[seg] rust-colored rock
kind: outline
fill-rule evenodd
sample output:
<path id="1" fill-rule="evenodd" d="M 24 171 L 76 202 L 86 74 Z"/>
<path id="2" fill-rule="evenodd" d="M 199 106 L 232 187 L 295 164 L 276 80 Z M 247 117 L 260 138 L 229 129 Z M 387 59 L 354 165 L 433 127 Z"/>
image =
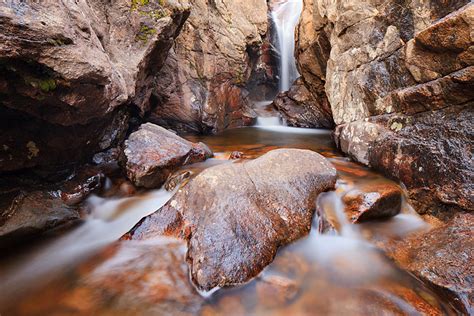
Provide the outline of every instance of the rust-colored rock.
<path id="1" fill-rule="evenodd" d="M 187 0 L 191 6 L 191 14 L 181 33 L 178 37 L 162 70 L 159 74 L 154 91 L 154 102 L 156 106 L 149 118 L 151 122 L 173 129 L 204 133 L 217 132 L 229 127 L 251 125 L 255 116 L 248 98 L 250 85 L 259 85 L 257 77 L 269 78 L 274 75 L 268 69 L 268 35 L 267 1 L 263 0 L 225 0 L 221 1 Z M 265 90 L 262 86 L 261 94 Z"/>
<path id="2" fill-rule="evenodd" d="M 358 121 L 339 126 L 336 131 L 337 144 L 343 151 L 349 153 L 354 158 L 382 172 L 388 176 L 399 179 L 408 189 L 410 201 L 420 213 L 429 212 L 436 215 L 442 210 L 457 209 L 474 210 L 474 200 L 472 199 L 474 171 L 471 161 L 472 157 L 470 148 L 474 145 L 474 136 L 471 125 L 474 118 L 473 103 L 461 106 L 452 106 L 439 111 L 425 112 L 412 116 L 404 115 L 391 115 L 380 118 L 376 117 L 367 121 Z"/>
<path id="3" fill-rule="evenodd" d="M 401 209 L 402 197 L 402 192 L 397 186 L 383 183 L 385 184 L 374 184 L 362 187 L 361 190 L 355 189 L 346 193 L 342 198 L 345 205 L 345 209 L 348 220 L 353 223 L 357 223 L 369 220 L 386 218 L 398 215 Z"/>
<path id="4" fill-rule="evenodd" d="M 273 105 L 279 112 L 287 125 L 296 127 L 317 128 L 332 128 L 334 125 L 330 108 L 326 98 L 316 99 L 310 92 L 299 78 L 287 92 L 280 93 L 274 101 Z"/>
<path id="5" fill-rule="evenodd" d="M 326 159 L 313 151 L 290 149 L 281 149 L 272 151 L 255 160 L 219 165 L 205 170 L 193 179 L 161 210 L 143 220 L 131 233 L 133 239 L 149 239 L 158 234 L 174 232 L 188 240 L 188 261 L 192 278 L 198 287 L 204 290 L 209 290 L 215 287 L 242 283 L 257 275 L 262 269 L 272 261 L 279 247 L 303 236 L 310 230 L 316 197 L 319 193 L 334 187 L 337 172 Z M 181 225 L 179 232 L 175 229 Z"/>
<path id="6" fill-rule="evenodd" d="M 202 143 L 196 144 L 192 143 L 161 127 L 150 123 L 147 123 L 140 126 L 139 130 L 131 134 L 129 138 L 125 141 L 122 162 L 126 170 L 127 176 L 135 185 L 148 188 L 155 188 L 161 186 L 172 172 L 176 171 L 180 166 L 206 160 L 208 158 L 212 157 L 212 153 L 208 147 Z"/>
<path id="7" fill-rule="evenodd" d="M 459 310 L 469 315 L 474 312 L 474 296 L 472 284 L 472 278 L 474 271 L 472 260 L 474 256 L 474 215 L 467 213 L 460 213 L 447 223 L 422 234 L 418 234 L 388 247 L 388 255 L 394 259 L 401 266 L 422 279 L 429 282 L 442 289 L 453 301 Z"/>
<path id="8" fill-rule="evenodd" d="M 68 313 L 76 315 L 110 315 L 114 314 L 131 315 L 196 315 L 205 301 L 197 292 L 189 281 L 187 266 L 185 262 L 186 246 L 184 242 L 173 238 L 162 238 L 144 241 L 122 241 L 111 246 L 75 270 L 74 287 L 63 280 L 25 300 L 18 302 L 7 311 L 10 315 L 50 315 Z"/>
<path id="9" fill-rule="evenodd" d="M 9 194 L 2 194 L 1 198 L 0 223 L 0 247 L 11 245 L 22 241 L 22 239 L 37 235 L 46 231 L 71 222 L 79 220 L 80 216 L 79 210 L 75 207 L 67 205 L 61 198 L 57 192 L 38 191 L 28 192 L 18 191 L 20 192 Z"/>

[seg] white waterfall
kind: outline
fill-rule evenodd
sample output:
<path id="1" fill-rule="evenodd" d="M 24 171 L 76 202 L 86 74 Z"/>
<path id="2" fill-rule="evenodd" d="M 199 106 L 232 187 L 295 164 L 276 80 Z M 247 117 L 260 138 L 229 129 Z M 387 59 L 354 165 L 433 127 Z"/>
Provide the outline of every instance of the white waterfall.
<path id="1" fill-rule="evenodd" d="M 295 47 L 295 29 L 298 23 L 303 7 L 303 0 L 282 0 L 276 2 L 272 11 L 272 19 L 276 29 L 278 40 L 276 44 L 280 54 L 280 81 L 279 85 L 280 91 L 288 91 L 293 83 L 299 76 L 294 55 Z"/>

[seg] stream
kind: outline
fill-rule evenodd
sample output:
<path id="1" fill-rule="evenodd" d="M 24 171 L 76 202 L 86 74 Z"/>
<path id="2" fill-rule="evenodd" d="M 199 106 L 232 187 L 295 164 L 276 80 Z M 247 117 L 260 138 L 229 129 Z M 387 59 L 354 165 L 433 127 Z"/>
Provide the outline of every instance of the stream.
<path id="1" fill-rule="evenodd" d="M 186 136 L 189 140 L 206 142 L 215 153 L 215 157 L 206 162 L 184 167 L 196 174 L 208 167 L 222 163 L 232 163 L 227 159 L 233 151 L 240 151 L 245 158 L 255 158 L 275 148 L 301 148 L 320 152 L 332 162 L 338 171 L 338 179 L 335 191 L 321 194 L 318 200 L 318 208 L 323 209 L 333 224 L 333 228 L 321 233 L 321 220 L 317 213 L 314 217 L 312 230 L 308 236 L 280 250 L 275 259 L 259 276 L 247 284 L 210 293 L 197 293 L 189 279 L 184 262 L 186 247 L 173 240 L 163 239 L 134 246 L 115 242 L 143 217 L 157 210 L 171 197 L 172 193 L 161 190 L 140 193 L 130 198 L 103 198 L 94 195 L 86 201 L 93 207 L 89 217 L 81 226 L 20 256 L 3 263 L 0 275 L 1 306 L 6 315 L 128 315 L 145 314 L 168 315 L 355 315 L 454 314 L 449 303 L 416 278 L 395 266 L 375 245 L 404 237 L 410 232 L 428 228 L 426 224 L 404 200 L 401 214 L 387 220 L 355 225 L 348 222 L 344 214 L 341 197 L 350 190 L 372 184 L 395 184 L 382 176 L 341 156 L 335 147 L 329 131 L 286 127 L 281 125 L 269 108 L 256 126 L 229 130 L 214 136 Z M 163 264 L 174 277 L 160 275 Z M 257 105 L 261 114 L 266 112 L 265 103 Z"/>
<path id="2" fill-rule="evenodd" d="M 218 164 L 234 163 L 228 158 L 237 151 L 245 159 L 253 159 L 277 148 L 295 148 L 315 151 L 328 158 L 339 172 L 335 191 L 322 193 L 317 200 L 317 208 L 309 235 L 279 250 L 273 262 L 257 277 L 245 284 L 229 288 L 220 288 L 208 293 L 199 292 L 191 282 L 186 262 L 186 246 L 183 241 L 165 237 L 140 242 L 128 240 L 126 234 L 143 218 L 157 211 L 170 200 L 174 193 L 164 190 L 140 191 L 130 197 L 121 197 L 113 194 L 124 178 L 108 177 L 107 189 L 99 195 L 91 196 L 85 202 L 90 210 L 82 224 L 43 241 L 30 245 L 17 254 L 0 261 L 0 315 L 251 315 L 451 315 L 457 312 L 448 299 L 433 291 L 429 286 L 394 264 L 382 251 L 385 245 L 429 226 L 403 198 L 401 213 L 389 219 L 371 221 L 360 224 L 351 224 L 344 213 L 343 196 L 349 192 L 372 185 L 399 185 L 377 173 L 344 157 L 336 148 L 330 130 L 296 128 L 285 126 L 271 107 L 270 102 L 256 102 L 254 107 L 259 116 L 254 126 L 226 130 L 219 134 L 210 136 L 194 135 L 182 135 L 192 142 L 204 142 L 213 150 L 215 157 L 205 162 L 183 167 L 181 171 L 190 171 L 194 176 L 203 170 Z M 287 91 L 298 76 L 294 58 L 294 31 L 302 6 L 302 0 L 278 2 L 272 15 L 277 30 L 280 59 L 280 91 Z"/>

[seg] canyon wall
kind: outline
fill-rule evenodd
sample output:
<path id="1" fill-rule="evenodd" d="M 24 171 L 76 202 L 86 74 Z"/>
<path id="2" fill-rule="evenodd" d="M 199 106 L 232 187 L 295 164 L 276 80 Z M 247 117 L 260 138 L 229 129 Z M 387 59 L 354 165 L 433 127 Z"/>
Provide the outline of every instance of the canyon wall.
<path id="1" fill-rule="evenodd" d="M 271 65 L 271 48 L 268 35 L 267 4 L 265 0 L 212 2 L 200 0 L 161 1 L 143 0 L 115 0 L 108 3 L 99 0 L 56 2 L 21 2 L 9 0 L 0 3 L 0 123 L 2 127 L 0 138 L 0 172 L 10 172 L 27 168 L 66 165 L 90 158 L 95 153 L 122 143 L 131 121 L 135 125 L 141 120 L 148 120 L 179 131 L 191 131 L 201 133 L 217 132 L 225 128 L 251 124 L 255 117 L 248 96 L 252 88 L 259 90 L 258 97 L 266 97 L 260 88 L 270 93 L 276 80 Z"/>
<path id="2" fill-rule="evenodd" d="M 422 212 L 449 208 L 474 209 L 474 201 L 472 197 L 474 172 L 472 164 L 474 136 L 472 128 L 474 91 L 473 76 L 474 51 L 473 46 L 474 5 L 467 0 L 455 1 L 406 1 L 402 0 L 380 1 L 340 1 L 306 0 L 297 35 L 297 49 L 296 54 L 303 81 L 311 92 L 323 104 L 328 100 L 336 125 L 335 139 L 339 147 L 352 158 L 401 181 L 408 187 L 413 204 Z"/>
<path id="3" fill-rule="evenodd" d="M 268 78 L 272 76 L 271 69 L 267 69 L 269 55 L 267 4 L 265 0 L 237 1 L 233 0 L 215 1 L 191 0 L 191 14 L 181 33 L 174 44 L 166 64 L 158 75 L 154 92 L 154 101 L 156 105 L 149 118 L 152 122 L 178 130 L 186 130 L 196 132 L 217 132 L 226 128 L 252 124 L 255 116 L 248 97 L 249 93 L 246 87 L 257 73 Z M 261 58 L 267 58 L 267 62 Z"/>
<path id="4" fill-rule="evenodd" d="M 162 66 L 173 42 L 189 14 L 189 6 L 178 4 L 162 6 L 158 2 L 117 0 L 107 4 L 101 1 L 81 1 L 51 2 L 53 1 L 34 2 L 2 1 L 0 6 L 0 119 L 2 130 L 0 137 L 0 171 L 12 171 L 29 167 L 65 164 L 80 160 L 109 147 L 121 140 L 128 127 L 128 115 L 132 106 L 144 111 L 148 109 L 152 86 L 157 72 Z"/>

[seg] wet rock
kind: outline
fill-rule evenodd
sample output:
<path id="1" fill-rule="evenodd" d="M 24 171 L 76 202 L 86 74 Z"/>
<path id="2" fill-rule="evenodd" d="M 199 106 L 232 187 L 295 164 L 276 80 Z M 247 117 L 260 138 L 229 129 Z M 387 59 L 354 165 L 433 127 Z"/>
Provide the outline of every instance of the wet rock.
<path id="1" fill-rule="evenodd" d="M 299 287 L 295 281 L 285 277 L 274 275 L 270 276 L 264 276 L 260 278 L 256 286 L 256 290 L 259 302 L 263 305 L 268 307 L 272 307 L 283 306 L 287 304 L 297 296 Z"/>
<path id="2" fill-rule="evenodd" d="M 179 186 L 184 186 L 189 180 L 192 175 L 192 172 L 188 170 L 183 170 L 185 171 L 178 172 L 169 176 L 164 186 L 167 191 L 172 191 Z"/>
<path id="3" fill-rule="evenodd" d="M 96 191 L 102 187 L 105 181 L 105 176 L 102 172 L 86 179 L 84 182 L 78 185 L 71 190 L 61 192 L 61 197 L 67 205 L 75 205 L 81 202 L 89 195 L 93 192 Z"/>
<path id="4" fill-rule="evenodd" d="M 92 161 L 97 165 L 103 165 L 114 164 L 118 163 L 120 156 L 120 149 L 118 148 L 111 148 L 111 149 L 98 153 L 94 155 Z"/>
<path id="5" fill-rule="evenodd" d="M 235 151 L 230 154 L 229 159 L 232 160 L 242 159 L 244 155 L 242 152 L 239 151 Z"/>
<path id="6" fill-rule="evenodd" d="M 7 1 L 0 4 L 0 22 L 3 31 L 0 47 L 0 114 L 2 127 L 6 126 L 0 136 L 0 171 L 11 171 L 38 166 L 46 166 L 87 159 L 97 152 L 102 151 L 122 141 L 128 124 L 127 106 L 133 104 L 143 111 L 148 110 L 153 80 L 165 61 L 168 51 L 190 12 L 188 7 L 176 4 L 162 5 L 155 1 L 148 1 L 138 4 L 123 0 L 104 6 L 102 2 L 94 0 L 56 4 Z"/>
<path id="7" fill-rule="evenodd" d="M 285 121 L 290 126 L 313 128 L 332 128 L 334 125 L 330 108 L 326 98 L 316 99 L 304 85 L 302 79 L 298 79 L 293 85 L 288 92 L 280 93 L 274 101 L 273 105 L 279 112 Z"/>
<path id="8" fill-rule="evenodd" d="M 247 86 L 262 73 L 266 77 L 267 67 L 262 57 L 265 53 L 263 46 L 267 41 L 268 18 L 266 1 L 260 0 L 227 0 L 210 2 L 202 0 L 187 1 L 191 6 L 191 14 L 181 33 L 178 37 L 162 70 L 157 77 L 153 100 L 156 106 L 149 118 L 151 122 L 180 131 L 184 130 L 204 133 L 217 132 L 227 128 L 252 124 L 255 115 L 249 102 Z"/>
<path id="9" fill-rule="evenodd" d="M 351 1 L 344 4 L 314 0 L 305 2 L 302 18 L 299 26 L 297 56 L 303 81 L 312 92 L 322 86 L 330 104 L 334 120 L 338 126 L 335 134 L 336 142 L 341 150 L 356 160 L 379 170 L 388 176 L 402 182 L 408 187 L 411 199 L 419 212 L 434 212 L 454 208 L 472 210 L 472 199 L 467 192 L 472 191 L 472 168 L 470 168 L 472 136 L 467 123 L 472 119 L 473 85 L 472 17 L 474 6 L 470 1 L 433 1 L 429 3 L 412 3 L 400 5 L 398 1 Z"/>
<path id="10" fill-rule="evenodd" d="M 456 209 L 474 210 L 474 203 L 471 193 L 474 189 L 472 183 L 474 172 L 471 162 L 470 149 L 473 145 L 474 139 L 471 126 L 474 114 L 472 103 L 464 106 L 450 107 L 438 111 L 426 112 L 411 116 L 401 115 L 386 116 L 382 119 L 371 119 L 367 121 L 359 121 L 339 126 L 335 133 L 338 145 L 344 152 L 348 152 L 351 156 L 391 177 L 398 179 L 407 187 L 411 203 L 415 206 L 418 212 L 436 214 L 443 210 Z M 375 131 L 368 134 L 368 130 Z"/>
<path id="11" fill-rule="evenodd" d="M 162 238 L 145 241 L 122 241 L 109 247 L 75 270 L 73 283 L 62 280 L 29 298 L 17 303 L 9 310 L 9 314 L 46 315 L 68 313 L 76 315 L 109 315 L 113 314 L 130 315 L 150 314 L 155 315 L 197 315 L 204 301 L 189 281 L 187 266 L 185 261 L 186 247 L 185 242 L 172 238 Z"/>
<path id="12" fill-rule="evenodd" d="M 459 310 L 466 314 L 473 314 L 474 296 L 472 285 L 472 277 L 474 273 L 472 262 L 474 251 L 472 246 L 474 242 L 474 215 L 467 213 L 460 213 L 447 223 L 422 234 L 418 234 L 388 247 L 388 255 L 394 259 L 397 263 L 421 279 L 429 282 L 439 288 L 452 299 Z"/>
<path id="13" fill-rule="evenodd" d="M 172 172 L 176 171 L 180 166 L 206 160 L 212 156 L 210 149 L 203 143 L 196 144 L 192 143 L 161 127 L 150 123 L 147 123 L 140 126 L 139 130 L 131 134 L 124 146 L 124 153 L 122 159 L 122 163 L 126 169 L 127 177 L 137 186 L 149 188 L 155 188 L 161 186 Z"/>
<path id="14" fill-rule="evenodd" d="M 133 239 L 146 239 L 165 232 L 174 232 L 187 239 L 189 248 L 187 257 L 193 281 L 200 289 L 209 290 L 215 287 L 242 283 L 257 275 L 262 269 L 272 261 L 279 247 L 303 236 L 309 232 L 317 194 L 333 188 L 336 180 L 336 171 L 328 161 L 313 151 L 290 149 L 281 149 L 272 151 L 255 160 L 219 165 L 205 170 L 188 183 L 168 204 L 159 211 L 143 220 L 131 233 Z M 175 227 L 181 227 L 178 232 Z"/>
<path id="15" fill-rule="evenodd" d="M 2 196 L 2 208 L 0 211 L 0 246 L 7 245 L 12 243 L 21 241 L 21 238 L 33 236 L 64 224 L 79 220 L 80 214 L 78 209 L 67 204 L 63 201 L 57 192 L 38 191 L 28 192 L 21 192 L 10 194 L 10 199 L 6 196 Z"/>
<path id="16" fill-rule="evenodd" d="M 355 189 L 348 192 L 344 195 L 342 199 L 345 205 L 345 211 L 349 221 L 353 223 L 357 223 L 369 220 L 392 217 L 400 213 L 402 198 L 402 193 L 398 186 L 386 184 L 374 184 L 362 187 L 362 190 Z"/>

